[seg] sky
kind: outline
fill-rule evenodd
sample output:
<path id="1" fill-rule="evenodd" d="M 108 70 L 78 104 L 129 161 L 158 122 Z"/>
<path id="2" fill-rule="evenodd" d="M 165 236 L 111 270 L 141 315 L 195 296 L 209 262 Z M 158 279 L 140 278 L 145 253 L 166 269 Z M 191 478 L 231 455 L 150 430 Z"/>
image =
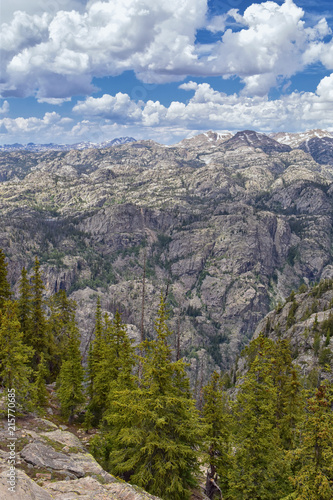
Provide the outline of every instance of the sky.
<path id="1" fill-rule="evenodd" d="M 249 129 L 265 133 L 282 131 L 299 132 L 315 128 L 333 131 L 333 13 L 331 0 L 278 0 L 265 2 L 242 0 L 0 0 L 0 144 L 25 143 L 73 143 L 85 141 L 99 142 L 125 136 L 171 144 L 208 130 L 222 132 Z"/>

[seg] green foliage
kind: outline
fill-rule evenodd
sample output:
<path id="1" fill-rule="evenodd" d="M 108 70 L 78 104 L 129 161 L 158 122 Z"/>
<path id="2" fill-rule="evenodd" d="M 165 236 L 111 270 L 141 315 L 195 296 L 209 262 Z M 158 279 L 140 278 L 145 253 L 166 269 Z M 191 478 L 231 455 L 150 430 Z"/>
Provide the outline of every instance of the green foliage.
<path id="1" fill-rule="evenodd" d="M 308 399 L 306 412 L 301 429 L 302 433 L 302 440 L 299 447 L 293 453 L 294 461 L 298 469 L 296 474 L 292 481 L 296 491 L 296 498 L 300 500 L 331 500 L 333 497 L 333 418 L 332 407 L 333 401 L 332 388 L 328 383 L 318 388 L 314 396 Z"/>
<path id="2" fill-rule="evenodd" d="M 319 331 L 316 331 L 314 336 L 313 349 L 315 355 L 318 356 L 319 354 L 321 343 L 321 335 Z"/>
<path id="3" fill-rule="evenodd" d="M 100 357 L 94 356 L 94 350 L 92 354 L 92 367 L 93 389 L 89 406 L 90 410 L 94 416 L 93 422 L 97 424 L 101 419 L 106 407 L 108 395 L 111 389 L 119 386 L 123 388 L 127 387 L 131 387 L 133 383 L 132 370 L 135 363 L 134 354 L 134 350 L 132 343 L 128 336 L 125 325 L 122 323 L 121 316 L 117 310 L 112 324 L 106 315 L 105 319 L 104 328 L 98 336 L 98 345 L 100 345 Z"/>
<path id="4" fill-rule="evenodd" d="M 230 495 L 232 499 L 264 500 L 280 498 L 290 491 L 288 479 L 288 464 L 285 459 L 279 427 L 277 414 L 279 406 L 285 407 L 278 392 L 282 389 L 277 382 L 277 373 L 274 373 L 275 359 L 276 354 L 273 341 L 259 335 L 250 345 L 246 352 L 250 358 L 250 367 L 239 389 L 233 409 L 234 429 L 233 444 L 235 448 L 234 459 L 235 466 L 230 470 Z"/>
<path id="5" fill-rule="evenodd" d="M 108 408 L 104 415 L 107 424 L 103 449 L 104 459 L 110 471 L 166 500 L 184 500 L 190 498 L 190 488 L 195 485 L 199 466 L 197 447 L 201 444 L 202 430 L 195 404 L 190 395 L 188 381 L 185 374 L 185 367 L 183 361 L 171 362 L 171 348 L 166 344 L 170 333 L 166 323 L 167 317 L 162 296 L 155 328 L 157 336 L 156 340 L 145 342 L 146 357 L 142 359 L 142 377 L 139 384 L 130 388 L 116 387 L 110 391 Z"/>
<path id="6" fill-rule="evenodd" d="M 228 474 L 232 466 L 231 445 L 231 410 L 227 394 L 223 390 L 223 380 L 217 372 L 214 372 L 208 384 L 203 389 L 204 400 L 203 413 L 203 421 L 206 425 L 205 447 L 208 455 L 207 461 L 210 467 L 207 472 L 206 489 L 206 493 L 210 499 L 216 490 L 215 484 L 218 484 L 224 497 L 228 491 Z"/>
<path id="7" fill-rule="evenodd" d="M 7 264 L 5 261 L 5 255 L 1 248 L 0 250 L 0 311 L 4 306 L 4 302 L 9 299 L 10 299 L 11 295 L 11 291 L 9 282 L 7 280 Z"/>
<path id="8" fill-rule="evenodd" d="M 105 344 L 103 336 L 102 315 L 100 299 L 98 295 L 97 300 L 95 318 L 94 337 L 93 341 L 89 344 L 88 363 L 88 372 L 89 394 L 92 400 L 94 392 L 94 387 L 95 375 L 97 372 L 97 367 L 102 357 L 102 355 Z"/>
<path id="9" fill-rule="evenodd" d="M 297 304 L 296 300 L 293 300 L 287 318 L 286 326 L 288 328 L 294 324 L 296 320 L 295 315 L 296 312 L 298 307 L 298 302 Z"/>
<path id="10" fill-rule="evenodd" d="M 21 272 L 21 277 L 19 287 L 18 312 L 18 316 L 23 334 L 24 342 L 28 345 L 32 345 L 33 328 L 32 321 L 32 293 L 30 283 L 28 277 L 27 271 L 24 266 Z"/>
<path id="11" fill-rule="evenodd" d="M 36 375 L 33 390 L 34 388 L 34 400 L 35 404 L 39 407 L 46 407 L 48 400 L 48 394 L 45 382 L 49 374 L 43 352 L 41 355 L 40 361 Z"/>
<path id="12" fill-rule="evenodd" d="M 10 301 L 4 301 L 2 309 L 0 312 L 0 379 L 2 387 L 6 389 L 15 389 L 17 405 L 26 410 L 30 409 L 29 400 L 28 396 L 30 389 L 29 379 L 32 372 L 29 364 L 34 351 L 23 343 L 23 335 L 20 329 L 20 323 L 17 316 L 17 308 L 16 304 Z"/>
<path id="13" fill-rule="evenodd" d="M 47 303 L 50 313 L 47 323 L 48 337 L 52 339 L 51 346 L 51 358 L 49 364 L 53 379 L 57 377 L 59 373 L 61 364 L 63 360 L 67 359 L 68 354 L 67 351 L 69 338 L 70 334 L 69 331 L 73 322 L 75 322 L 75 317 L 76 305 L 75 301 L 68 298 L 64 290 L 60 290 L 60 291 L 51 296 Z"/>
<path id="14" fill-rule="evenodd" d="M 44 310 L 44 301 L 43 296 L 44 286 L 41 274 L 39 261 L 36 256 L 33 269 L 34 273 L 31 279 L 32 287 L 32 333 L 31 338 L 27 338 L 28 344 L 32 346 L 34 350 L 33 364 L 33 368 L 36 369 L 40 361 L 43 352 L 46 360 L 49 361 L 52 348 L 52 339 L 49 334 Z"/>
<path id="15" fill-rule="evenodd" d="M 302 283 L 299 287 L 298 292 L 299 294 L 306 293 L 308 289 L 307 285 L 304 283 Z"/>
<path id="16" fill-rule="evenodd" d="M 311 291 L 311 296 L 317 298 L 317 299 L 321 297 L 326 291 L 331 290 L 332 290 L 333 286 L 333 279 L 327 279 L 325 280 L 321 280 L 320 283 L 314 286 L 313 287 Z"/>
<path id="17" fill-rule="evenodd" d="M 202 314 L 202 313 L 201 309 L 191 305 L 189 305 L 186 310 L 186 314 L 189 316 L 194 317 L 201 316 Z"/>
<path id="18" fill-rule="evenodd" d="M 71 423 L 73 420 L 75 412 L 78 408 L 85 400 L 83 389 L 84 372 L 81 362 L 81 360 L 79 333 L 75 323 L 72 322 L 69 329 L 68 350 L 68 355 L 66 360 L 62 364 L 58 379 L 58 388 L 57 393 L 60 404 L 62 415 Z"/>
<path id="19" fill-rule="evenodd" d="M 294 266 L 295 262 L 300 259 L 300 252 L 298 246 L 291 246 L 288 252 L 287 258 L 287 262 L 290 266 Z"/>

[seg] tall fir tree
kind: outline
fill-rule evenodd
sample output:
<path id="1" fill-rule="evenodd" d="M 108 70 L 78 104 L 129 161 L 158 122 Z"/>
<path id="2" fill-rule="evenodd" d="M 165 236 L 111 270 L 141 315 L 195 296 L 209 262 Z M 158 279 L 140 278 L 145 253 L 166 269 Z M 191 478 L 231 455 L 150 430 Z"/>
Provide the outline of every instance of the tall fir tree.
<path id="1" fill-rule="evenodd" d="M 51 351 L 50 370 L 52 374 L 52 379 L 56 378 L 59 373 L 62 361 L 66 358 L 69 338 L 69 331 L 72 324 L 75 320 L 76 304 L 74 300 L 68 298 L 65 290 L 60 290 L 60 291 L 51 296 L 47 302 L 50 312 L 47 322 L 48 334 L 49 338 L 54 340 L 51 343 Z"/>
<path id="2" fill-rule="evenodd" d="M 300 427 L 301 435 L 301 441 L 299 447 L 291 454 L 298 467 L 297 471 L 292 481 L 295 489 L 295 493 L 287 498 L 299 500 L 331 500 L 333 496 L 333 391 L 332 385 L 327 382 L 318 388 L 314 396 L 308 399 L 303 421 Z"/>
<path id="3" fill-rule="evenodd" d="M 205 446 L 208 456 L 207 460 L 208 466 L 205 491 L 206 495 L 211 499 L 215 496 L 224 498 L 228 491 L 228 473 L 232 466 L 231 441 L 231 414 L 230 403 L 227 395 L 223 388 L 223 384 L 222 377 L 215 371 L 212 375 L 210 380 L 203 390 L 204 403 L 203 410 L 203 421 L 207 427 L 205 439 Z"/>
<path id="4" fill-rule="evenodd" d="M 274 342 L 260 335 L 252 344 L 248 352 L 250 367 L 238 389 L 237 398 L 233 408 L 234 420 L 234 432 L 233 441 L 235 449 L 234 458 L 234 466 L 229 474 L 230 482 L 229 494 L 232 499 L 253 500 L 274 500 L 282 497 L 289 493 L 291 489 L 288 478 L 289 470 L 276 424 L 277 391 L 273 377 L 273 358 Z"/>
<path id="5" fill-rule="evenodd" d="M 2 249 L 0 249 L 0 310 L 3 309 L 5 301 L 11 298 L 11 290 L 10 285 L 7 279 L 7 275 L 8 273 L 7 268 L 8 266 L 5 260 L 5 255 Z"/>
<path id="6" fill-rule="evenodd" d="M 41 274 L 40 266 L 38 258 L 36 256 L 33 271 L 33 275 L 31 279 L 32 287 L 32 331 L 31 344 L 35 351 L 33 361 L 33 368 L 37 369 L 39 363 L 41 358 L 41 354 L 44 353 L 46 359 L 49 363 L 51 346 L 52 342 L 48 332 L 46 319 L 44 309 L 44 301 L 43 297 L 44 285 Z"/>
<path id="7" fill-rule="evenodd" d="M 20 329 L 20 323 L 17 316 L 17 305 L 11 301 L 4 301 L 2 309 L 0 312 L 0 378 L 2 387 L 6 389 L 15 389 L 16 395 L 16 400 L 19 407 L 25 409 L 30 409 L 29 402 L 29 395 L 30 387 L 29 380 L 32 372 L 29 363 L 33 355 L 33 351 L 31 347 L 27 346 L 23 343 L 23 335 Z"/>
<path id="8" fill-rule="evenodd" d="M 47 364 L 45 360 L 44 354 L 42 352 L 41 356 L 37 371 L 35 375 L 35 381 L 33 385 L 34 393 L 33 399 L 38 408 L 42 408 L 46 406 L 48 401 L 48 393 L 45 382 L 49 374 L 48 371 Z"/>
<path id="9" fill-rule="evenodd" d="M 26 344 L 32 346 L 33 342 L 32 337 L 33 337 L 32 314 L 32 293 L 27 271 L 24 266 L 21 272 L 21 277 L 19 287 L 18 310 L 18 317 L 21 325 L 21 329 L 23 333 L 23 339 Z"/>
<path id="10" fill-rule="evenodd" d="M 95 318 L 94 339 L 90 342 L 88 356 L 88 390 L 91 401 L 94 396 L 94 391 L 95 375 L 97 372 L 97 366 L 101 360 L 103 351 L 105 344 L 104 332 L 102 318 L 102 314 L 100 298 L 98 295 L 97 300 Z"/>
<path id="11" fill-rule="evenodd" d="M 100 358 L 95 362 L 93 375 L 94 385 L 94 389 L 91 401 L 89 407 L 94 415 L 94 423 L 97 424 L 101 419 L 107 405 L 107 401 L 108 395 L 111 389 L 116 386 L 127 387 L 131 386 L 133 381 L 132 370 L 135 363 L 135 357 L 132 342 L 128 336 L 125 325 L 122 323 L 121 316 L 117 309 L 112 324 L 106 314 L 104 324 L 103 333 L 99 340 L 100 350 Z"/>
<path id="12" fill-rule="evenodd" d="M 167 316 L 162 295 L 155 328 L 157 339 L 145 342 L 146 357 L 141 360 L 143 369 L 139 388 L 138 382 L 135 387 L 123 389 L 119 387 L 110 391 L 108 408 L 104 416 L 109 427 L 104 446 L 109 470 L 142 487 L 151 493 L 159 496 L 165 500 L 184 500 L 190 498 L 190 488 L 197 484 L 196 477 L 199 469 L 199 455 L 198 448 L 201 444 L 203 432 L 194 400 L 191 398 L 183 361 L 172 362 L 170 348 L 166 342 L 170 334 L 166 323 Z"/>
<path id="13" fill-rule="evenodd" d="M 73 321 L 70 326 L 69 333 L 67 357 L 62 363 L 58 379 L 58 386 L 57 393 L 60 404 L 62 415 L 68 419 L 69 423 L 72 423 L 75 412 L 85 400 L 83 389 L 84 371 L 81 361 L 80 344 L 79 333 L 75 322 Z"/>
<path id="14" fill-rule="evenodd" d="M 285 450 L 291 450 L 298 445 L 299 434 L 298 429 L 302 416 L 304 404 L 304 396 L 297 369 L 293 363 L 290 346 L 290 341 L 285 339 L 279 339 L 272 348 L 272 368 L 273 382 L 277 392 L 276 409 L 276 425 L 280 436 L 281 444 Z"/>

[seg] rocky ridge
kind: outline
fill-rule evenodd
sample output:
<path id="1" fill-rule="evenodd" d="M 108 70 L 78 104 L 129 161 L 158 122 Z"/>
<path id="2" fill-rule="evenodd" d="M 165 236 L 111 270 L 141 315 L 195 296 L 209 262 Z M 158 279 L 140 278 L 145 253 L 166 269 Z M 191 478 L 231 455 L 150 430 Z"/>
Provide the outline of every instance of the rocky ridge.
<path id="1" fill-rule="evenodd" d="M 145 330 L 147 335 L 153 335 L 153 323 L 160 291 L 168 286 L 171 311 L 170 326 L 175 331 L 180 330 L 181 352 L 190 362 L 192 382 L 195 387 L 214 367 L 227 368 L 252 336 L 258 323 L 275 305 L 303 282 L 309 283 L 332 275 L 333 176 L 331 166 L 316 163 L 309 153 L 280 143 L 270 137 L 251 131 L 245 131 L 228 138 L 208 135 L 176 146 L 163 146 L 150 141 L 139 141 L 110 148 L 63 152 L 25 153 L 21 152 L 0 154 L 0 211 L 0 244 L 9 258 L 10 278 L 16 290 L 21 266 L 30 266 L 35 254 L 40 256 L 48 295 L 64 287 L 78 303 L 78 316 L 82 334 L 82 351 L 86 351 L 92 331 L 96 296 L 100 294 L 103 309 L 111 315 L 119 307 L 134 339 L 138 337 L 141 314 L 143 264 L 146 255 L 146 293 Z"/>
<path id="2" fill-rule="evenodd" d="M 143 490 L 119 480 L 103 470 L 93 457 L 87 450 L 88 439 L 80 429 L 76 431 L 80 439 L 63 425 L 57 425 L 49 420 L 28 415 L 17 420 L 17 428 L 15 433 L 16 465 L 16 479 L 15 492 L 8 491 L 8 433 L 5 420 L 1 420 L 0 439 L 0 496 L 2 500 L 75 500 L 79 498 L 83 500 L 159 500 L 158 498 L 147 493 Z"/>
<path id="3" fill-rule="evenodd" d="M 300 374 L 307 386 L 316 387 L 320 381 L 327 380 L 333 381 L 332 371 L 333 355 L 333 279 L 325 279 L 310 289 L 303 283 L 297 293 L 292 292 L 284 304 L 280 304 L 259 322 L 254 334 L 255 339 L 260 333 L 274 340 L 283 339 L 289 340 L 294 362 L 300 369 Z M 241 357 L 238 363 L 238 376 L 242 375 L 246 366 L 245 360 Z"/>

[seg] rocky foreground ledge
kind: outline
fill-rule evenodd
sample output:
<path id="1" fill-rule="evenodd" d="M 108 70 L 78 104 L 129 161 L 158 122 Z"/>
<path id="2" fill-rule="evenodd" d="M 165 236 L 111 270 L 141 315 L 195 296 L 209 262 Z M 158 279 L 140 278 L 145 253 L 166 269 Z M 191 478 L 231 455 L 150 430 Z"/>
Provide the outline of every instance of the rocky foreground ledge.
<path id="1" fill-rule="evenodd" d="M 83 443 L 85 439 L 82 431 L 83 441 L 62 425 L 58 426 L 49 420 L 33 417 L 28 417 L 17 421 L 15 448 L 16 458 L 16 480 L 15 491 L 9 491 L 8 476 L 9 467 L 8 460 L 8 448 L 9 438 L 6 419 L 1 421 L 0 436 L 0 499 L 5 500 L 136 500 L 161 500 L 145 492 L 141 489 L 123 482 L 106 472 L 102 468 L 88 451 Z"/>

